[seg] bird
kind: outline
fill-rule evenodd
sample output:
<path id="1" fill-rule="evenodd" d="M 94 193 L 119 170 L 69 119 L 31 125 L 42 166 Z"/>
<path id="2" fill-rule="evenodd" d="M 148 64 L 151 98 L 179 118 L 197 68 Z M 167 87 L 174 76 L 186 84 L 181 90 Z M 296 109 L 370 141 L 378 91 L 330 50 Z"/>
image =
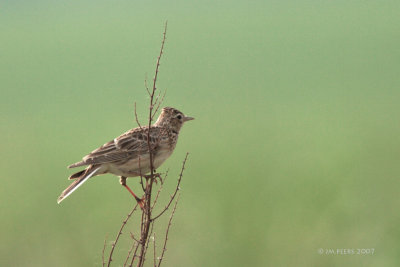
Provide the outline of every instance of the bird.
<path id="1" fill-rule="evenodd" d="M 139 126 L 124 133 L 91 152 L 80 161 L 68 166 L 68 168 L 74 168 L 84 166 L 88 167 L 71 175 L 69 179 L 75 181 L 66 188 L 57 199 L 58 204 L 65 199 L 90 178 L 100 175 L 109 173 L 120 177 L 120 184 L 126 188 L 133 196 L 137 201 L 139 205 L 143 208 L 144 203 L 143 199 L 138 198 L 126 183 L 127 177 L 146 177 L 147 173 L 151 172 L 150 158 L 152 158 L 154 170 L 161 166 L 164 161 L 170 157 L 176 146 L 177 140 L 182 126 L 185 122 L 195 119 L 185 115 L 177 109 L 170 107 L 164 107 L 155 123 L 150 126 Z"/>

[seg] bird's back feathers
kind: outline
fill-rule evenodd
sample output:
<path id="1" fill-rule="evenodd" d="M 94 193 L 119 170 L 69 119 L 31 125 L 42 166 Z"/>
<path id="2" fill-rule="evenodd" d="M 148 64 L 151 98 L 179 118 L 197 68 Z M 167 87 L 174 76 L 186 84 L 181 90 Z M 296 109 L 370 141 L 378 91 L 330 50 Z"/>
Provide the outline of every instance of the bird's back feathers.
<path id="1" fill-rule="evenodd" d="M 148 152 L 148 127 L 142 127 L 133 129 L 106 143 L 102 146 L 96 149 L 87 155 L 79 162 L 69 165 L 68 168 L 73 168 L 86 165 L 107 163 L 127 159 L 133 159 L 140 156 L 142 154 Z M 159 137 L 163 131 L 162 127 L 152 126 L 150 130 L 150 146 L 153 151 L 157 146 L 159 141 Z"/>

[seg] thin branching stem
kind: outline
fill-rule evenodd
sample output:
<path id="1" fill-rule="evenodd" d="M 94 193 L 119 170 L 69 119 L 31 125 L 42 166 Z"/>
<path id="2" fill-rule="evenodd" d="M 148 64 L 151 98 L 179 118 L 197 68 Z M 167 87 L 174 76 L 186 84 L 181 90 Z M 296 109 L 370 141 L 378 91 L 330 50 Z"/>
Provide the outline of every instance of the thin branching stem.
<path id="1" fill-rule="evenodd" d="M 131 238 L 137 242 L 139 242 L 141 241 L 137 240 L 132 232 L 130 232 L 130 234 Z"/>
<path id="2" fill-rule="evenodd" d="M 183 175 L 183 171 L 184 173 L 185 166 L 189 153 L 186 153 L 185 159 L 184 159 L 181 170 L 179 176 L 178 182 L 174 192 L 171 197 L 170 200 L 166 206 L 158 215 L 151 219 L 154 220 L 155 220 L 161 216 L 167 211 L 174 199 L 177 194 L 177 193 L 180 189 L 180 185 Z"/>
<path id="3" fill-rule="evenodd" d="M 130 263 L 129 267 L 132 267 L 135 259 L 136 259 L 137 255 L 137 252 L 139 248 L 140 244 L 140 242 L 138 242 L 136 247 Z"/>
<path id="4" fill-rule="evenodd" d="M 147 242 L 149 237 L 150 227 L 152 223 L 151 216 L 151 201 L 152 189 L 155 175 L 154 174 L 154 154 L 152 146 L 150 144 L 151 138 L 150 131 L 153 119 L 154 97 L 157 89 L 156 86 L 161 58 L 163 53 L 166 37 L 167 25 L 167 21 L 165 24 L 162 42 L 159 55 L 157 59 L 154 78 L 153 79 L 153 84 L 150 96 L 148 123 L 147 140 L 149 156 L 150 164 L 150 178 L 146 180 L 144 210 L 143 210 L 141 223 L 142 225 L 141 229 L 140 250 L 138 257 L 139 261 L 137 265 L 139 267 L 143 266 L 145 257 L 146 247 Z"/>
<path id="5" fill-rule="evenodd" d="M 186 163 L 188 156 L 188 152 L 185 156 L 179 176 L 177 185 L 166 206 L 157 216 L 152 217 L 152 212 L 159 200 L 160 193 L 163 189 L 165 180 L 169 174 L 167 170 L 163 179 L 161 174 L 156 173 L 154 166 L 154 151 L 155 147 L 150 144 L 154 143 L 154 138 L 151 134 L 152 126 L 155 116 L 158 112 L 165 97 L 166 91 L 163 93 L 156 88 L 162 54 L 163 55 L 167 29 L 167 21 L 164 28 L 160 51 L 157 58 L 153 80 L 152 87 L 149 87 L 147 81 L 147 74 L 145 80 L 145 87 L 149 97 L 148 121 L 143 126 L 140 122 L 137 113 L 136 101 L 134 104 L 135 119 L 140 129 L 147 131 L 145 138 L 147 137 L 147 150 L 150 156 L 145 161 L 149 160 L 150 169 L 148 175 L 140 173 L 140 183 L 144 192 L 143 207 L 141 211 L 140 224 L 140 231 L 135 235 L 130 231 L 132 241 L 123 266 L 130 267 L 134 264 L 139 267 L 143 267 L 150 242 L 151 236 L 153 243 L 153 266 L 160 266 L 165 254 L 169 231 L 172 223 L 172 219 L 175 213 L 180 194 L 178 193 Z M 164 243 L 162 248 L 161 260 L 157 261 L 156 236 L 154 232 L 153 233 L 155 220 L 162 216 L 169 208 L 174 201 L 173 209 L 167 226 Z M 112 245 L 108 261 L 107 267 L 110 267 L 115 248 L 129 219 L 139 204 L 130 212 L 120 228 L 115 240 Z M 161 182 L 153 200 L 152 201 L 154 181 L 159 177 Z M 104 256 L 105 246 L 103 247 L 103 267 L 105 266 Z M 141 170 L 141 160 L 139 156 L 139 170 Z M 164 131 L 159 134 L 165 134 Z"/>
<path id="6" fill-rule="evenodd" d="M 118 233 L 117 232 L 116 240 L 113 242 L 109 257 L 108 262 L 108 267 L 111 265 L 112 257 L 114 251 L 119 239 L 121 235 L 123 230 L 131 216 L 137 208 L 138 204 L 136 202 L 136 204 L 129 214 L 128 214 L 126 219 L 123 222 Z"/>
<path id="7" fill-rule="evenodd" d="M 161 263 L 164 257 L 165 251 L 166 251 L 166 247 L 168 239 L 169 232 L 176 209 L 180 196 L 180 194 L 178 194 L 178 196 L 176 200 L 170 217 L 166 231 L 165 238 L 161 255 L 159 260 L 158 267 L 161 266 Z"/>
<path id="8" fill-rule="evenodd" d="M 105 265 L 105 252 L 106 246 L 107 236 L 104 240 L 104 243 L 102 253 L 102 266 L 104 267 Z"/>
<path id="9" fill-rule="evenodd" d="M 164 100 L 166 94 L 166 90 L 165 90 L 163 95 L 161 99 L 158 103 L 153 113 L 153 115 L 152 119 L 154 119 L 154 117 L 157 113 L 160 107 Z"/>
<path id="10" fill-rule="evenodd" d="M 146 240 L 146 244 L 143 256 L 143 261 L 145 261 L 145 257 L 148 249 L 150 238 L 153 232 L 154 222 L 151 222 L 150 233 L 149 231 L 147 242 Z"/>
<path id="11" fill-rule="evenodd" d="M 139 121 L 137 113 L 136 102 L 134 102 L 134 107 L 135 119 L 140 129 L 142 130 L 142 127 Z"/>
<path id="12" fill-rule="evenodd" d="M 153 202 L 153 204 L 151 208 L 151 210 L 153 210 L 155 206 L 156 205 L 160 194 L 163 188 L 163 183 L 165 183 L 166 179 L 167 179 L 169 170 L 167 170 L 165 174 L 164 178 L 162 182 L 160 182 L 161 184 L 158 190 L 157 189 L 157 193 Z"/>
<path id="13" fill-rule="evenodd" d="M 137 247 L 139 243 L 135 238 L 134 240 L 136 241 L 132 242 L 131 248 L 129 249 L 128 254 L 126 258 L 123 266 L 126 267 L 126 265 L 130 257 L 131 253 L 132 253 L 134 248 L 135 248 L 135 246 Z"/>
<path id="14" fill-rule="evenodd" d="M 156 234 L 154 231 L 153 236 L 153 259 L 154 267 L 156 267 Z"/>
<path id="15" fill-rule="evenodd" d="M 148 86 L 147 79 L 147 74 L 146 74 L 144 82 L 145 87 L 147 92 L 150 97 L 151 94 Z"/>

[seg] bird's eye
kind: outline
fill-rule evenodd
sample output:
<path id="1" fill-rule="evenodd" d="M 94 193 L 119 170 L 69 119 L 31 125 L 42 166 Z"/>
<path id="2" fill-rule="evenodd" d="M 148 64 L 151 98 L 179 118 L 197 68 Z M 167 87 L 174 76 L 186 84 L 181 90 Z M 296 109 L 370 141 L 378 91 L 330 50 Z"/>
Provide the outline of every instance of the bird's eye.
<path id="1" fill-rule="evenodd" d="M 180 120 L 183 118 L 181 117 L 183 116 L 179 115 L 176 117 Z"/>

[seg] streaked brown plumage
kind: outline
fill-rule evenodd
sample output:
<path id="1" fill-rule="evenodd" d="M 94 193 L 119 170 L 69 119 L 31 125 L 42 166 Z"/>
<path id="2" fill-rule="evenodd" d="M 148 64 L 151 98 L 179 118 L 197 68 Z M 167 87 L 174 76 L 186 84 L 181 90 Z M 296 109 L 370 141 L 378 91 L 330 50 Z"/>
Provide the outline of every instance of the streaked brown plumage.
<path id="1" fill-rule="evenodd" d="M 174 108 L 166 107 L 162 111 L 158 119 L 150 128 L 150 138 L 147 142 L 149 127 L 147 126 L 138 127 L 130 130 L 93 151 L 82 159 L 82 161 L 73 164 L 67 167 L 72 168 L 89 165 L 87 168 L 70 176 L 69 179 L 76 179 L 70 186 L 63 191 L 57 201 L 59 203 L 73 192 L 82 184 L 91 177 L 107 173 L 110 173 L 121 177 L 120 182 L 124 186 L 138 199 L 129 188 L 126 184 L 126 178 L 144 175 L 150 172 L 150 164 L 149 143 L 153 154 L 153 165 L 154 169 L 158 168 L 172 153 L 176 145 L 180 129 L 185 122 L 194 119 L 183 114 L 183 113 Z"/>

